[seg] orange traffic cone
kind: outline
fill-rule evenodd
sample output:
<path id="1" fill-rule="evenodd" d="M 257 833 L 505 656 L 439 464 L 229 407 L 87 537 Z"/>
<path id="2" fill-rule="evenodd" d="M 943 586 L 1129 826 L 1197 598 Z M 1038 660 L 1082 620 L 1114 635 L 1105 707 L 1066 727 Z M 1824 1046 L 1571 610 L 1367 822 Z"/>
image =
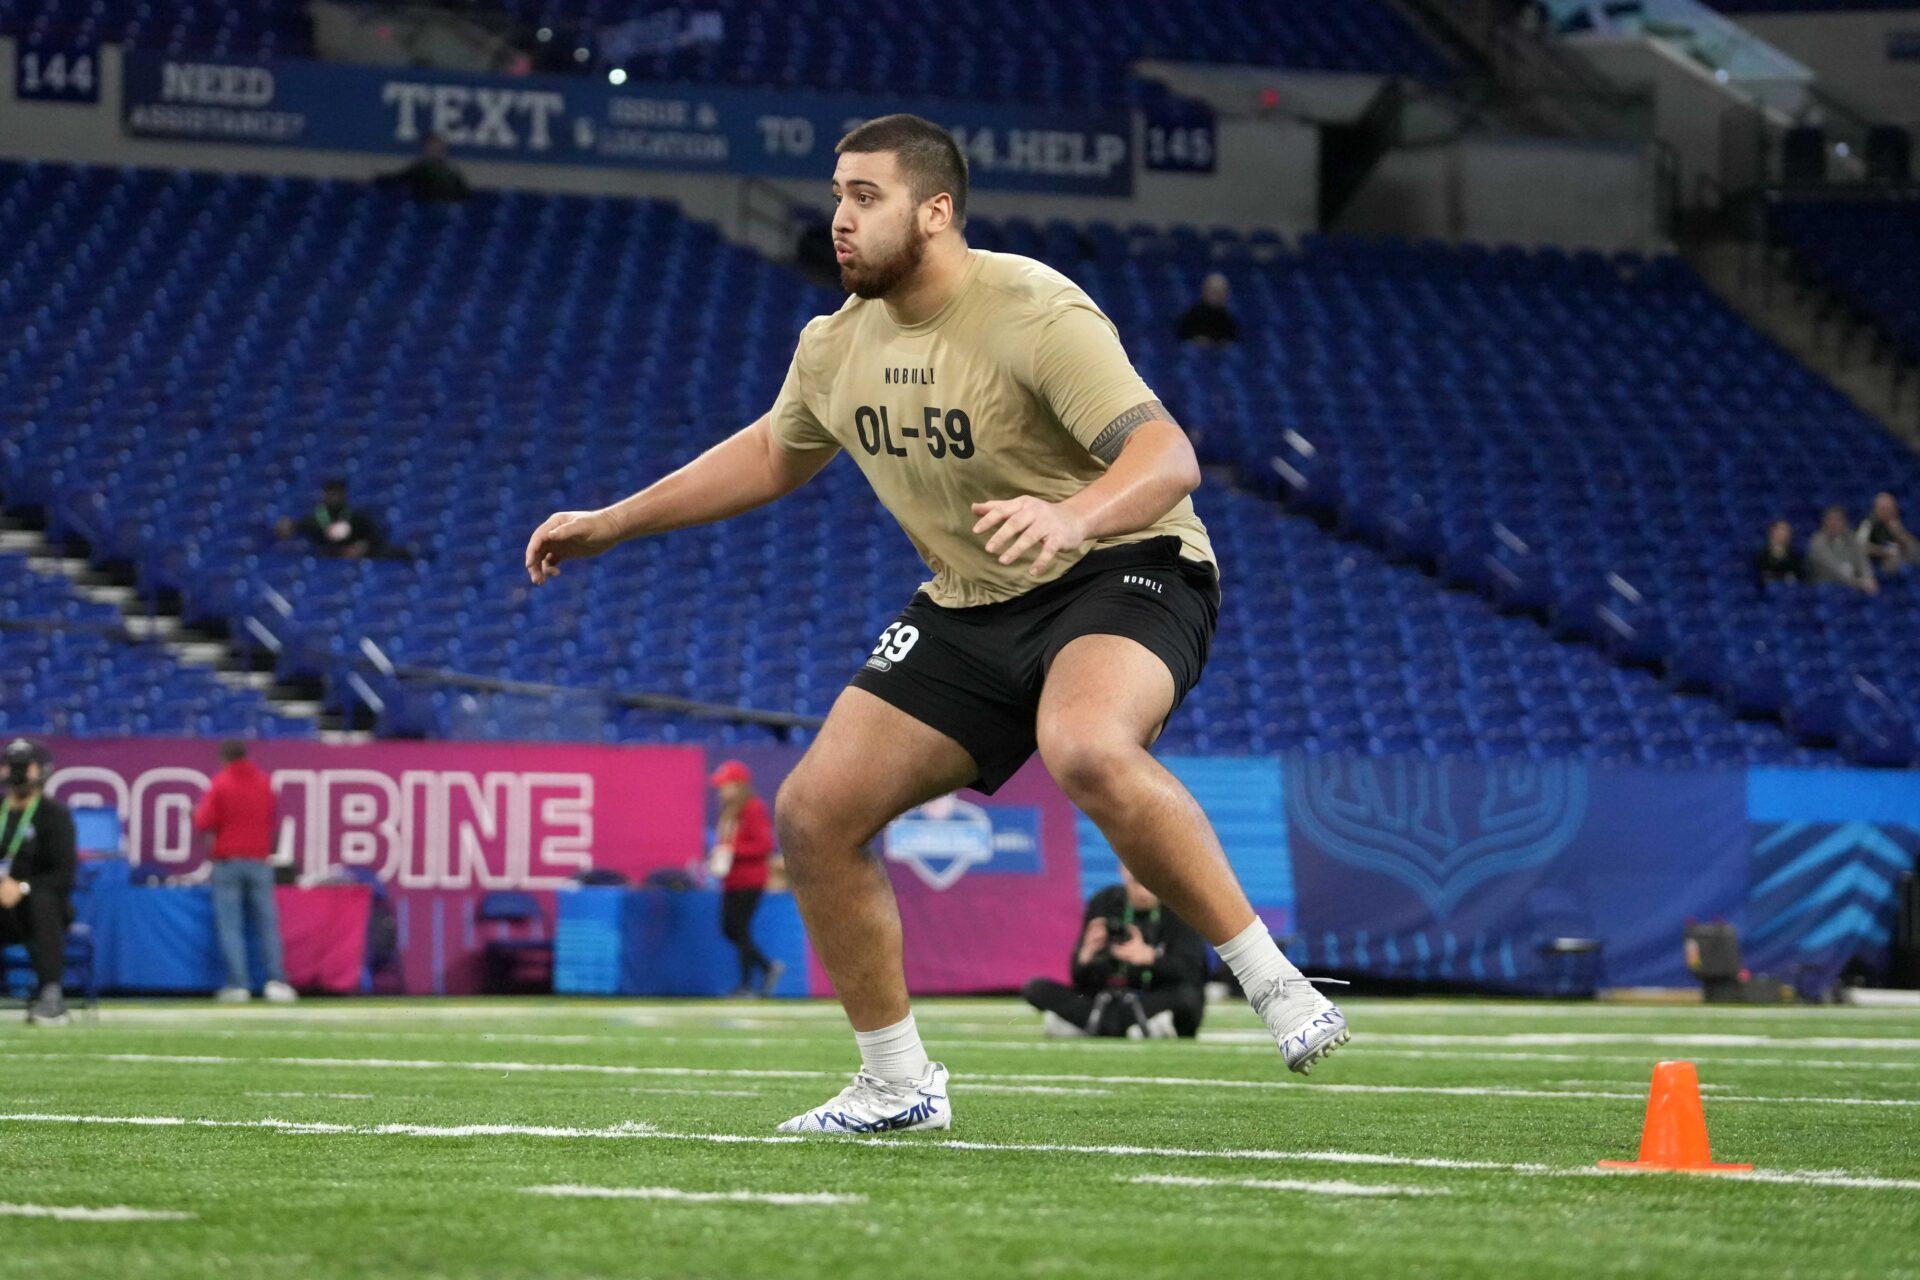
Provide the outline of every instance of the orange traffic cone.
<path id="1" fill-rule="evenodd" d="M 1749 1171 L 1754 1167 L 1749 1164 L 1719 1164 L 1711 1162 L 1707 1130 L 1699 1090 L 1695 1065 L 1686 1061 L 1668 1061 L 1655 1064 L 1638 1161 L 1598 1161 L 1601 1168 L 1711 1172 Z"/>

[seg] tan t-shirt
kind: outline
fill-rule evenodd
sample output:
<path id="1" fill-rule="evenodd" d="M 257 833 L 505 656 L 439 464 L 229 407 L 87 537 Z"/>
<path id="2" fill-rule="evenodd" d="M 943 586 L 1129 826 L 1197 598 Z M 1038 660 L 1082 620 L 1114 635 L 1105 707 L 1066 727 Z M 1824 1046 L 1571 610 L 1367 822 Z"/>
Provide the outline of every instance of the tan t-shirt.
<path id="1" fill-rule="evenodd" d="M 1185 558 L 1213 563 L 1211 543 L 1188 498 L 1147 529 L 1103 539 L 1058 554 L 1041 580 L 1029 576 L 1033 555 L 1007 567 L 984 551 L 986 536 L 973 534 L 975 502 L 1029 495 L 1058 502 L 1082 490 L 1107 470 L 1094 448 L 1109 456 L 1128 423 L 1101 439 L 1128 411 L 1157 398 L 1134 370 L 1111 322 L 1071 280 L 1039 262 L 1020 256 L 974 250 L 963 282 L 943 310 L 911 327 L 894 323 L 882 301 L 851 297 L 839 311 L 807 323 L 770 419 L 773 440 L 788 450 L 846 448 L 935 575 L 923 588 L 940 606 L 965 607 L 1010 599 L 1063 574 L 1090 549 L 1169 535 L 1180 537 Z"/>

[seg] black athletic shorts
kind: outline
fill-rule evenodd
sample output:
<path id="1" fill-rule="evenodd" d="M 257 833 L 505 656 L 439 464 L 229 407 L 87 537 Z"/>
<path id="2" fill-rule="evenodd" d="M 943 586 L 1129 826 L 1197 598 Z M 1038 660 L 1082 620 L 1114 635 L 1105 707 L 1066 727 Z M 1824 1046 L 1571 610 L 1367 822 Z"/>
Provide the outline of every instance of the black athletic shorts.
<path id="1" fill-rule="evenodd" d="M 1036 751 L 1036 719 L 1043 682 L 1054 658 L 1072 639 L 1091 634 L 1119 635 L 1137 641 L 1159 657 L 1173 676 L 1176 708 L 1201 676 L 1217 621 L 1221 595 L 1213 566 L 1181 557 L 1179 538 L 1168 536 L 1092 551 L 1059 579 L 1007 601 L 965 608 L 939 607 L 922 591 L 884 633 L 852 683 L 959 742 L 980 769 L 976 789 L 992 794 Z"/>

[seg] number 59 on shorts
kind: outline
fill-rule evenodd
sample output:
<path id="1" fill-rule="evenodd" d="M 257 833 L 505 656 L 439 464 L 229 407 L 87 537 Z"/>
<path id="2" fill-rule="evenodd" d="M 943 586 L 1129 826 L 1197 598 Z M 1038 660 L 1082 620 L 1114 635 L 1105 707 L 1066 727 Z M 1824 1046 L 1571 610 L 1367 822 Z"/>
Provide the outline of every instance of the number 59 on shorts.
<path id="1" fill-rule="evenodd" d="M 888 671 L 893 664 L 903 660 L 920 637 L 918 627 L 896 622 L 889 625 L 882 633 L 865 665 L 875 670 Z"/>

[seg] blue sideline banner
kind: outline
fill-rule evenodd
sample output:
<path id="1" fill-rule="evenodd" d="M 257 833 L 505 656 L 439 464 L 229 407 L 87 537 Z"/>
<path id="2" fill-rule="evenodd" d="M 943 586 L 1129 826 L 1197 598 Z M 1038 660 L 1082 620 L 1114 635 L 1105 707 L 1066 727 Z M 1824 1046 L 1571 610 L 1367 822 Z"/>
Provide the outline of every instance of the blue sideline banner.
<path id="1" fill-rule="evenodd" d="M 1808 990 L 1824 990 L 1853 962 L 1876 974 L 1887 966 L 1901 879 L 1920 865 L 1920 775 L 1910 771 L 1871 772 L 1830 770 L 1754 769 L 1747 775 L 1752 848 L 1748 920 L 1742 933 L 1743 961 L 1753 972 L 1766 972 Z"/>
<path id="2" fill-rule="evenodd" d="M 129 134 L 145 138 L 396 154 L 413 154 L 428 133 L 438 133 L 460 158 L 720 173 L 829 181 L 836 141 L 853 125 L 891 111 L 913 111 L 950 128 L 969 156 L 973 182 L 983 188 L 1122 197 L 1132 192 L 1131 119 L 1123 112 L 1077 114 L 1029 107 L 919 101 L 700 86 L 612 85 L 600 78 L 481 76 L 307 62 L 244 63 L 128 50 L 124 53 L 123 124 Z"/>
<path id="3" fill-rule="evenodd" d="M 1595 770 L 1578 761 L 1483 764 L 1406 758 L 1289 757 L 1284 758 L 1288 840 L 1301 920 L 1299 963 L 1384 976 L 1545 991 L 1568 984 L 1570 960 L 1544 949 L 1555 938 L 1581 937 L 1602 943 L 1595 979 L 1607 986 L 1690 986 L 1694 982 L 1684 966 L 1682 934 L 1689 919 L 1744 922 L 1750 867 L 1746 771 Z"/>

